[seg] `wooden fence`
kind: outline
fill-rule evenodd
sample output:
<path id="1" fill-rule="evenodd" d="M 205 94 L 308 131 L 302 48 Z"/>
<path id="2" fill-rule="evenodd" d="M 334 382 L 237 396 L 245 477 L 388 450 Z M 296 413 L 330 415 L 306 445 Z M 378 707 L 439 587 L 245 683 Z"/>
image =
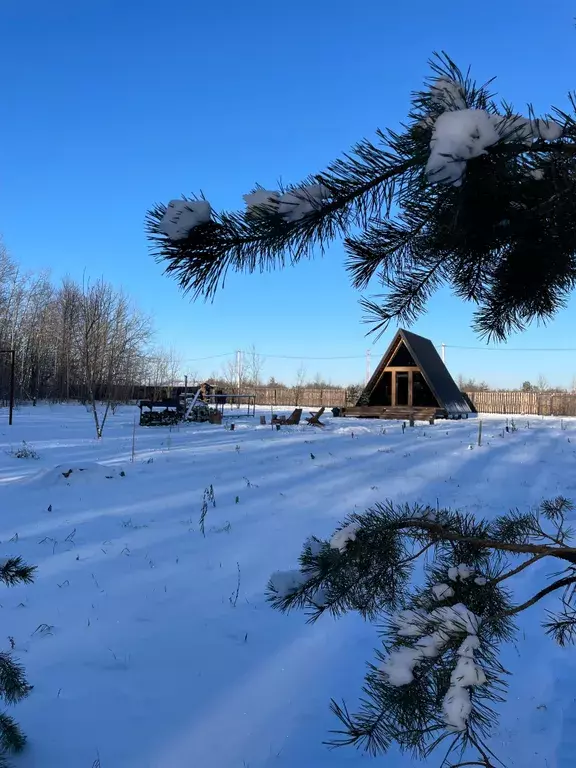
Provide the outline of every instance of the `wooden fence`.
<path id="1" fill-rule="evenodd" d="M 342 388 L 293 388 L 255 387 L 256 404 L 266 406 L 283 406 L 340 407 L 345 405 L 347 390 Z"/>
<path id="2" fill-rule="evenodd" d="M 482 391 L 465 393 L 478 412 L 513 415 L 576 416 L 576 394 L 556 393 L 540 393 L 517 391 Z M 308 388 L 278 388 L 261 386 L 255 389 L 256 404 L 267 406 L 283 406 L 340 407 L 346 405 L 354 404 L 358 393 L 350 393 L 344 388 L 328 388 L 324 389 Z M 347 399 L 347 395 L 352 395 L 352 399 Z"/>
<path id="3" fill-rule="evenodd" d="M 482 391 L 478 392 L 466 392 L 468 397 L 478 412 L 505 414 L 517 414 L 553 416 L 576 416 L 576 394 L 556 393 L 539 393 L 516 391 Z"/>
<path id="4" fill-rule="evenodd" d="M 576 394 L 556 393 L 539 393 L 516 391 L 483 391 L 479 392 L 465 392 L 478 412 L 513 415 L 576 416 Z M 324 389 L 306 388 L 284 388 L 258 387 L 255 391 L 257 404 L 271 406 L 286 406 L 339 407 L 352 404 L 350 399 L 347 403 L 347 390 L 343 388 L 328 388 Z"/>
<path id="5" fill-rule="evenodd" d="M 465 393 L 478 412 L 512 415 L 576 416 L 576 394 L 558 393 L 540 393 L 517 391 L 478 391 Z M 359 394 L 359 388 L 350 389 L 334 387 L 326 388 L 247 386 L 245 394 L 256 394 L 256 405 L 272 407 L 290 407 L 303 406 L 332 408 L 355 404 Z M 157 399 L 176 396 L 185 390 L 183 386 L 158 388 L 146 387 L 135 387 L 127 388 L 125 393 L 116 392 L 118 401 L 137 399 Z M 2 392 L 0 392 L 0 405 L 2 405 Z"/>

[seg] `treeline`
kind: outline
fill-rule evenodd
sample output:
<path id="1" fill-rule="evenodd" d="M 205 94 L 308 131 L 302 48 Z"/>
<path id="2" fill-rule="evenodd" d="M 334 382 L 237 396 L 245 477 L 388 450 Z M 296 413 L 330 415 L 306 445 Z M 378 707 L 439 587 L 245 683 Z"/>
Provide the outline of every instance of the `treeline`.
<path id="1" fill-rule="evenodd" d="M 457 379 L 457 383 L 460 390 L 464 392 L 487 392 L 491 391 L 506 392 L 521 392 L 539 394 L 553 393 L 564 394 L 572 394 L 576 393 L 576 377 L 573 378 L 570 386 L 555 386 L 550 384 L 545 376 L 541 375 L 533 382 L 529 381 L 525 381 L 519 386 L 510 388 L 502 387 L 493 387 L 484 381 L 478 381 L 473 378 L 466 378 L 461 375 Z"/>
<path id="2" fill-rule="evenodd" d="M 160 384 L 176 383 L 180 363 L 172 352 L 152 349 L 151 345 L 154 329 L 151 319 L 134 305 L 127 295 L 102 279 L 80 283 L 68 278 L 55 285 L 47 272 L 32 274 L 23 272 L 0 243 L 0 350 L 0 400 L 7 400 L 10 384 L 10 349 L 16 352 L 15 395 L 17 400 L 35 401 L 40 399 L 93 401 L 97 399 L 128 399 L 132 388 L 139 383 Z"/>

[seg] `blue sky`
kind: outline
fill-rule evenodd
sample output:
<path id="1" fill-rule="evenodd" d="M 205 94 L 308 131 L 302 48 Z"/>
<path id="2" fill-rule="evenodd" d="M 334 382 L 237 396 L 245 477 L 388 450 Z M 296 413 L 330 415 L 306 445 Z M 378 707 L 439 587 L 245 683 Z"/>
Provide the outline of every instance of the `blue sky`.
<path id="1" fill-rule="evenodd" d="M 161 4 L 147 0 L 54 0 L 4 1 L 0 6 L 3 122 L 0 152 L 0 230 L 12 255 L 27 269 L 51 268 L 54 278 L 86 272 L 125 287 L 143 309 L 154 314 L 160 344 L 176 348 L 184 360 L 183 369 L 206 377 L 227 359 L 193 360 L 255 345 L 267 358 L 265 373 L 290 380 L 303 359 L 310 376 L 320 372 L 337 383 L 363 379 L 365 350 L 371 346 L 373 360 L 383 352 L 391 333 L 374 346 L 366 336 L 357 294 L 348 284 L 342 247 L 336 243 L 326 257 L 275 274 L 233 276 L 213 304 L 190 303 L 149 255 L 142 223 L 149 205 L 201 189 L 216 208 L 236 208 L 256 181 L 269 188 L 276 180 L 295 181 L 319 169 L 363 136 L 372 136 L 376 127 L 396 126 L 405 116 L 411 90 L 418 87 L 427 73 L 426 62 L 433 50 L 445 50 L 463 67 L 470 65 L 479 81 L 497 75 L 497 91 L 520 109 L 530 100 L 538 111 L 566 104 L 566 91 L 575 87 L 576 39 L 573 2 L 555 0 L 552 13 L 532 0 L 486 0 L 481 4 L 412 2 L 404 3 L 293 0 L 290 4 L 265 1 Z M 518 352 L 518 348 L 575 348 L 576 299 L 545 329 L 537 327 L 510 339 L 507 352 L 455 348 L 484 346 L 469 329 L 473 309 L 442 291 L 413 330 L 446 345 L 449 369 L 507 387 L 544 372 L 553 383 L 569 384 L 576 372 L 576 352 Z M 349 361 L 319 359 L 350 355 Z"/>

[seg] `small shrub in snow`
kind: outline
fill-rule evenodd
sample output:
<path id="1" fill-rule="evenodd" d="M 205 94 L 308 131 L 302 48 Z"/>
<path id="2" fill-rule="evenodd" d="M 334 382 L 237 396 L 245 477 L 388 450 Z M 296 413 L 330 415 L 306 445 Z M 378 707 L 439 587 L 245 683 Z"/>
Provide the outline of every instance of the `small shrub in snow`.
<path id="1" fill-rule="evenodd" d="M 395 742 L 401 750 L 424 759 L 438 746 L 443 746 L 444 765 L 473 765 L 495 768 L 490 737 L 497 730 L 498 716 L 493 706 L 505 694 L 507 673 L 499 660 L 500 645 L 516 638 L 514 617 L 553 593 L 561 595 L 556 613 L 548 612 L 543 628 L 560 646 L 576 642 L 576 547 L 570 545 L 571 531 L 566 519 L 574 506 L 560 496 L 527 513 L 515 511 L 487 520 L 450 510 L 413 505 L 379 504 L 361 514 L 352 514 L 327 542 L 312 537 L 305 542 L 298 569 L 272 574 L 267 591 L 273 607 L 285 612 L 295 608 L 306 608 L 311 622 L 327 611 L 337 617 L 352 610 L 384 627 L 383 645 L 367 675 L 361 707 L 355 715 L 343 704 L 332 702 L 332 710 L 341 723 L 333 745 L 354 744 L 372 753 L 385 752 Z M 508 586 L 517 575 L 538 562 L 543 588 L 521 603 L 515 602 Z M 547 573 L 541 570 L 544 560 L 551 563 Z M 414 585 L 415 574 L 422 574 L 419 584 Z M 558 560 L 564 569 L 558 573 Z M 415 568 L 421 558 L 423 567 Z"/>
<path id="2" fill-rule="evenodd" d="M 18 448 L 14 449 L 10 452 L 10 455 L 16 458 L 23 459 L 40 459 L 39 455 L 33 447 L 25 441 L 22 441 L 22 444 Z"/>

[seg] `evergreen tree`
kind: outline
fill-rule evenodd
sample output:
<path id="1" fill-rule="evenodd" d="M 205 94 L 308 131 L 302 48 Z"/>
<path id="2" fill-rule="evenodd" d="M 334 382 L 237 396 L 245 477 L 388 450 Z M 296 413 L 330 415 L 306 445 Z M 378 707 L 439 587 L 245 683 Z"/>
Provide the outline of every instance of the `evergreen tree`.
<path id="1" fill-rule="evenodd" d="M 194 296 L 212 297 L 229 271 L 253 271 L 277 268 L 324 251 L 329 242 L 343 236 L 353 285 L 362 290 L 378 277 L 386 296 L 363 299 L 375 332 L 380 333 L 392 322 L 411 323 L 423 310 L 429 295 L 445 282 L 456 295 L 477 304 L 474 326 L 482 337 L 499 339 L 535 320 L 547 320 L 564 304 L 576 281 L 576 103 L 570 94 L 567 111 L 552 110 L 554 118 L 537 119 L 529 107 L 523 117 L 507 102 L 498 103 L 490 92 L 490 83 L 479 86 L 443 53 L 431 60 L 432 75 L 424 88 L 414 94 L 405 125 L 399 130 L 378 131 L 376 141 L 363 140 L 324 171 L 276 192 L 258 187 L 245 196 L 245 211 L 214 213 L 206 200 L 188 198 L 154 206 L 147 215 L 147 228 L 153 251 L 183 288 Z"/>
<path id="2" fill-rule="evenodd" d="M 0 696 L 7 705 L 13 705 L 28 695 L 32 688 L 26 681 L 24 669 L 9 653 L 0 652 Z M 26 738 L 13 718 L 5 712 L 0 712 L 0 767 L 7 766 L 6 757 L 7 753 L 16 753 L 22 750 L 26 742 Z M 20 557 L 14 557 L 4 560 L 0 565 L 0 581 L 8 586 L 13 586 L 19 583 L 31 583 L 36 568 L 25 564 Z"/>
<path id="3" fill-rule="evenodd" d="M 525 513 L 514 511 L 489 520 L 445 509 L 386 503 L 347 518 L 328 542 L 312 537 L 304 545 L 298 570 L 274 573 L 269 584 L 269 599 L 278 610 L 306 609 L 311 623 L 327 612 L 337 617 L 352 610 L 383 627 L 381 648 L 368 668 L 359 711 L 353 715 L 344 703 L 332 702 L 332 710 L 340 722 L 331 745 L 356 745 L 373 754 L 385 752 L 393 742 L 413 757 L 426 758 L 437 748 L 442 748 L 442 766 L 475 765 L 494 768 L 499 761 L 489 746 L 490 731 L 498 721 L 494 705 L 504 701 L 507 673 L 499 660 L 499 648 L 516 637 L 515 617 L 549 595 L 559 594 L 557 611 L 548 611 L 543 630 L 562 646 L 576 640 L 576 547 L 570 545 L 570 531 L 565 517 L 574 509 L 569 500 L 559 497 Z M 517 576 L 538 563 L 543 587 L 521 603 L 514 602 L 510 588 Z M 546 558 L 550 565 L 545 574 L 540 561 Z"/>

